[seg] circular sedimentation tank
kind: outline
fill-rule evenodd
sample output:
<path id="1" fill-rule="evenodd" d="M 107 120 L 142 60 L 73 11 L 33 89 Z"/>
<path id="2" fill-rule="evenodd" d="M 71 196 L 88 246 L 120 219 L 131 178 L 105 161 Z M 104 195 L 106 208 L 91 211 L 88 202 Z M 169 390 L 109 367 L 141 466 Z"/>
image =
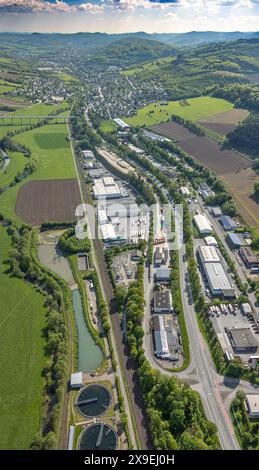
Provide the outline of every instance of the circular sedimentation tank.
<path id="1" fill-rule="evenodd" d="M 78 447 L 79 450 L 115 450 L 117 447 L 117 433 L 112 427 L 107 424 L 103 423 L 97 423 L 91 425 L 82 432 L 79 438 Z"/>
<path id="2" fill-rule="evenodd" d="M 90 384 L 81 390 L 78 395 L 75 404 L 78 410 L 83 416 L 91 418 L 100 416 L 106 412 L 110 406 L 112 399 L 110 391 L 104 386 L 100 384 Z"/>

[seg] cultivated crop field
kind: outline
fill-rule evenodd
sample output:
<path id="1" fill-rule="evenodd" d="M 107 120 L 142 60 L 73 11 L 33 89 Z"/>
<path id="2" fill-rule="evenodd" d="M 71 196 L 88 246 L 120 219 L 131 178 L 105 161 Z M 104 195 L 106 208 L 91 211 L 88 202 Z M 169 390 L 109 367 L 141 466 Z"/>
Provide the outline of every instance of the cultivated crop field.
<path id="1" fill-rule="evenodd" d="M 245 110 L 241 109 L 232 109 L 232 110 L 214 115 L 204 119 L 198 121 L 199 124 L 221 135 L 225 135 L 228 133 L 233 131 L 238 123 L 244 120 L 248 116 L 249 112 Z"/>
<path id="2" fill-rule="evenodd" d="M 23 144 L 31 149 L 33 157 L 37 159 L 38 167 L 34 173 L 24 180 L 9 189 L 0 195 L 1 212 L 7 217 L 19 224 L 20 220 L 15 213 L 17 195 L 21 187 L 28 182 L 33 180 L 64 179 L 69 179 L 76 178 L 76 173 L 74 165 L 72 153 L 69 142 L 67 141 L 68 135 L 67 125 L 63 124 L 49 124 L 39 128 L 24 132 L 15 136 L 14 140 Z M 2 126 L 0 129 L 0 136 L 5 134 L 11 128 Z M 8 180 L 8 169 L 13 161 L 7 168 L 5 176 Z M 59 136 L 56 141 L 56 134 Z M 44 146 L 46 148 L 40 148 Z"/>
<path id="3" fill-rule="evenodd" d="M 21 187 L 18 194 L 15 208 L 15 212 L 20 219 L 34 226 L 39 225 L 45 221 L 69 222 L 75 220 L 75 211 L 81 200 L 77 179 L 67 180 L 54 180 L 30 181 Z"/>
<path id="4" fill-rule="evenodd" d="M 151 127 L 152 130 L 168 137 L 177 142 L 182 149 L 218 175 L 222 175 L 226 173 L 239 171 L 245 168 L 251 167 L 253 163 L 231 150 L 222 150 L 219 144 L 215 141 L 205 136 L 198 136 L 188 130 L 179 124 L 174 122 L 164 123 Z"/>
<path id="5" fill-rule="evenodd" d="M 123 117 L 122 119 L 130 125 L 135 126 L 148 126 L 164 122 L 169 120 L 172 114 L 178 115 L 185 119 L 196 121 L 207 118 L 210 116 L 232 110 L 234 105 L 223 99 L 214 98 L 209 96 L 203 96 L 196 98 L 191 98 L 187 100 L 177 101 L 169 101 L 168 104 L 154 103 L 148 105 L 141 109 L 139 109 L 135 115 L 131 117 Z"/>
<path id="6" fill-rule="evenodd" d="M 0 442 L 0 449 L 28 449 L 40 425 L 42 405 L 43 380 L 41 373 L 46 364 L 46 359 L 44 355 L 44 339 L 42 333 L 45 323 L 43 303 L 43 297 L 33 289 L 30 285 L 19 279 L 10 277 L 8 273 L 8 265 L 4 263 L 7 259 L 10 248 L 10 239 L 4 229 L 0 226 L 0 297 L 1 301 L 0 316 L 1 333 L 0 352 L 1 359 L 0 364 L 1 379 L 0 384 L 1 409 L 0 432 L 1 437 Z"/>
<path id="7" fill-rule="evenodd" d="M 199 162 L 211 170 L 223 180 L 236 203 L 237 207 L 245 221 L 252 227 L 257 227 L 259 224 L 259 209 L 258 204 L 252 195 L 255 182 L 259 182 L 259 178 L 252 169 L 252 162 L 233 151 L 226 149 L 222 150 L 219 144 L 215 141 L 206 136 L 200 137 L 194 134 L 179 124 L 174 122 L 164 123 L 151 127 L 151 130 L 171 139 L 176 142 L 179 147 L 192 156 Z"/>

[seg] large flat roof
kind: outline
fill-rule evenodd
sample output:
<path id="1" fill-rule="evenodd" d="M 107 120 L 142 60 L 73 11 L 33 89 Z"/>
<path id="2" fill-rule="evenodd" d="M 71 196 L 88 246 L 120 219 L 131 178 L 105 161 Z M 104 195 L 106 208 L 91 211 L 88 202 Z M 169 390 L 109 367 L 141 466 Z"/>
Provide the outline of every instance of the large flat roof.
<path id="1" fill-rule="evenodd" d="M 220 262 L 214 263 L 215 262 L 211 262 L 209 263 L 205 263 L 204 266 L 205 272 L 210 284 L 213 291 L 219 291 L 230 290 L 232 289 L 230 283 L 221 263 Z"/>
<path id="2" fill-rule="evenodd" d="M 157 331 L 154 331 L 155 347 L 155 353 L 162 356 L 169 357 L 170 355 L 167 338 L 167 334 L 165 330 L 161 330 Z"/>
<path id="3" fill-rule="evenodd" d="M 246 400 L 249 410 L 250 413 L 255 414 L 259 414 L 259 394 L 247 394 L 246 396 Z"/>
<path id="4" fill-rule="evenodd" d="M 156 279 L 166 279 L 170 280 L 171 270 L 168 268 L 159 268 L 158 270 L 157 268 L 155 275 Z"/>
<path id="5" fill-rule="evenodd" d="M 216 246 L 209 246 L 205 245 L 199 247 L 200 256 L 203 263 L 212 262 L 220 262 L 220 258 L 216 248 L 214 247 Z"/>
<path id="6" fill-rule="evenodd" d="M 105 241 L 109 241 L 116 240 L 117 238 L 117 236 L 115 232 L 114 228 L 112 224 L 104 224 L 100 226 L 100 230 L 102 235 L 103 240 Z"/>
<path id="7" fill-rule="evenodd" d="M 212 227 L 207 217 L 203 214 L 198 214 L 194 216 L 194 221 L 198 229 L 202 234 L 202 232 L 211 233 L 212 231 Z"/>
<path id="8" fill-rule="evenodd" d="M 165 291 L 159 292 L 161 291 L 155 291 L 154 294 L 154 309 L 166 309 L 170 310 L 171 306 L 170 295 L 169 291 Z"/>
<path id="9" fill-rule="evenodd" d="M 230 330 L 230 332 L 234 345 L 237 350 L 243 350 L 248 349 L 246 350 L 252 349 L 256 349 L 258 345 L 256 340 L 251 332 L 250 328 L 234 328 Z"/>

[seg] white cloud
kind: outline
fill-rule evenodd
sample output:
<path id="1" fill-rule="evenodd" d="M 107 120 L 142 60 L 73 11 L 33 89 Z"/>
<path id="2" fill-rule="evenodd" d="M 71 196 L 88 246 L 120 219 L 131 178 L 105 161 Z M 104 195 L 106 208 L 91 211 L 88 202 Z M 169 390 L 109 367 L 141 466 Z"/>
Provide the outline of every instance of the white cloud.
<path id="1" fill-rule="evenodd" d="M 90 13 L 96 13 L 104 11 L 104 5 L 98 5 L 91 2 L 84 3 L 75 5 L 69 4 L 62 0 L 57 0 L 53 3 L 43 0 L 0 0 L 0 12 L 13 13 L 29 13 L 36 12 L 34 13 L 45 12 L 75 12 L 79 10 L 86 11 Z"/>

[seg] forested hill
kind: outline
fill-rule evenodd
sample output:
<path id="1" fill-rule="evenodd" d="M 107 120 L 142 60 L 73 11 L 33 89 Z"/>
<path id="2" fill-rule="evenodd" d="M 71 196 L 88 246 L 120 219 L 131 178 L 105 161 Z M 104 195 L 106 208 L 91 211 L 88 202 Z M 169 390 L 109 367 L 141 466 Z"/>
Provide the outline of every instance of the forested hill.
<path id="1" fill-rule="evenodd" d="M 84 32 L 71 34 L 49 33 L 45 34 L 41 33 L 0 33 L 0 44 L 7 43 L 17 45 L 21 47 L 26 45 L 30 47 L 49 47 L 53 46 L 58 47 L 63 46 L 84 49 L 95 49 L 109 45 L 116 41 L 127 39 L 137 39 L 154 40 L 165 43 L 168 45 L 181 46 L 195 46 L 204 44 L 224 42 L 235 41 L 239 39 L 248 39 L 259 38 L 259 32 L 227 32 L 205 31 L 194 31 L 185 33 L 155 33 L 151 34 L 142 32 L 115 34 L 99 33 L 101 32 L 92 33 Z"/>
<path id="2" fill-rule="evenodd" d="M 150 40 L 133 38 L 127 38 L 116 42 L 112 46 L 108 46 L 98 51 L 98 56 L 94 52 L 93 57 L 96 62 L 100 61 L 104 63 L 106 62 L 113 65 L 124 66 L 128 66 L 134 64 L 138 64 L 142 62 L 150 61 L 176 54 L 175 48 L 154 40 Z"/>

